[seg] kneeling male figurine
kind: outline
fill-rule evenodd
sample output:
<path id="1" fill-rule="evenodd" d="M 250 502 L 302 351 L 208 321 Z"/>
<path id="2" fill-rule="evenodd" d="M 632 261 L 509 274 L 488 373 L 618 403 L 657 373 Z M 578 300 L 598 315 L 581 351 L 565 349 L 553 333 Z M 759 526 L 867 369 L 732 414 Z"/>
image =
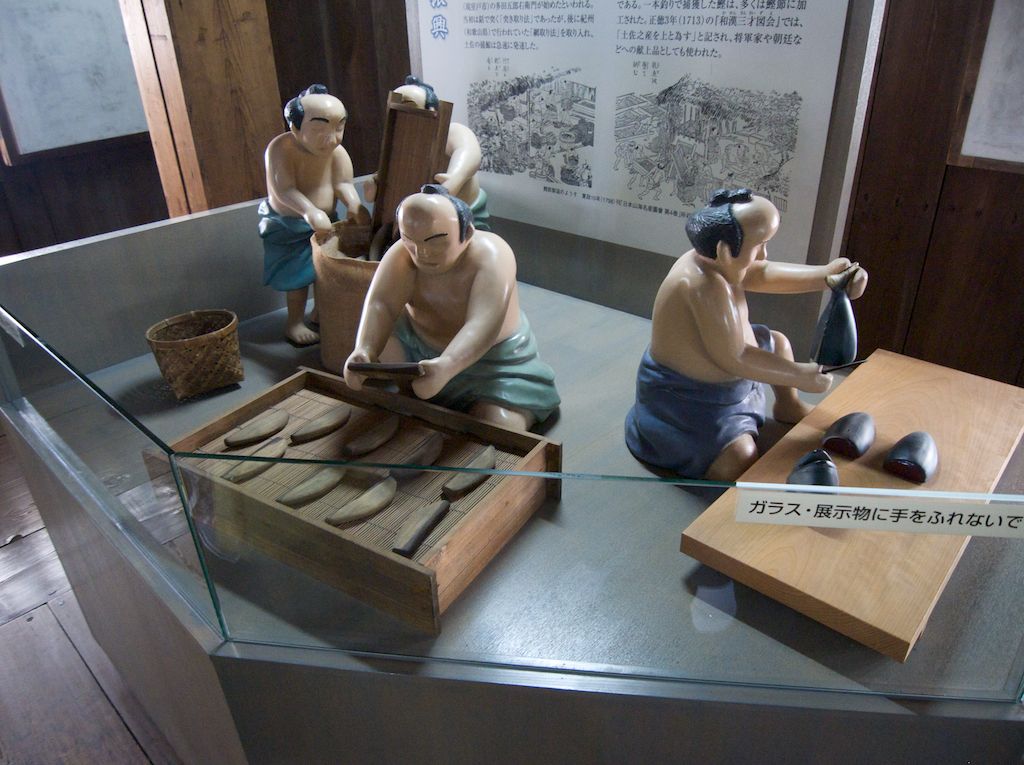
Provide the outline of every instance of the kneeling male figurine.
<path id="1" fill-rule="evenodd" d="M 769 200 L 743 189 L 717 192 L 708 206 L 692 214 L 685 229 L 694 247 L 679 258 L 660 287 L 654 304 L 651 342 L 638 369 L 636 402 L 626 418 L 626 444 L 636 458 L 687 477 L 732 482 L 756 461 L 758 453 L 754 438 L 765 419 L 766 400 L 762 384 L 772 385 L 775 394 L 774 419 L 795 424 L 813 408 L 798 397 L 797 389 L 813 393 L 827 392 L 833 379 L 816 363 L 795 363 L 789 340 L 779 332 L 749 322 L 745 292 L 794 293 L 824 290 L 826 277 L 847 270 L 852 264 L 844 257 L 820 267 L 767 261 L 766 244 L 777 232 L 780 221 L 778 210 Z M 857 269 L 846 289 L 852 299 L 861 296 L 867 284 L 867 272 Z"/>
<path id="2" fill-rule="evenodd" d="M 431 184 L 403 200 L 396 215 L 401 237 L 385 253 L 369 287 L 353 351 L 344 368 L 345 381 L 356 390 L 362 387 L 364 376 L 349 369 L 350 362 L 418 361 L 422 375 L 412 382 L 413 392 L 419 397 L 507 427 L 524 430 L 547 418 L 560 405 L 552 369 L 539 359 L 533 334 L 519 305 L 515 257 L 508 243 L 493 233 L 474 230 L 469 206 L 439 185 Z"/>

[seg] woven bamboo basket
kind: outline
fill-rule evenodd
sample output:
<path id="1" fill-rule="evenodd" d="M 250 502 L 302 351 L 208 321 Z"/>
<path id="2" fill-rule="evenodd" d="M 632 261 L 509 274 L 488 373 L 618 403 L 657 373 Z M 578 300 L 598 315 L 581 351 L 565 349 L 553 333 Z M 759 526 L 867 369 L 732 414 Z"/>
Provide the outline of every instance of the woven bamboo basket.
<path id="1" fill-rule="evenodd" d="M 146 337 L 162 375 L 171 387 L 177 399 L 180 400 L 241 381 L 244 377 L 240 354 L 237 330 L 238 323 L 237 316 L 229 310 L 215 309 L 193 311 L 166 319 L 155 324 L 147 330 Z"/>

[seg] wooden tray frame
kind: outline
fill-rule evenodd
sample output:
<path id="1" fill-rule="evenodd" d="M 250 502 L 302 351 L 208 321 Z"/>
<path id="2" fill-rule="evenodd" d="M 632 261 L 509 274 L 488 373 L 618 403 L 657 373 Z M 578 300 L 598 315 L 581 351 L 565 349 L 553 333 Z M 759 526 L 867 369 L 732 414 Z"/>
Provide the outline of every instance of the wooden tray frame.
<path id="1" fill-rule="evenodd" d="M 560 480 L 535 476 L 504 476 L 440 539 L 422 562 L 413 561 L 355 538 L 348 531 L 304 518 L 289 508 L 246 491 L 244 487 L 203 472 L 203 479 L 211 484 L 219 532 L 241 539 L 264 553 L 430 633 L 440 632 L 440 616 L 548 498 L 560 498 Z M 340 377 L 302 367 L 299 372 L 229 413 L 218 418 L 171 445 L 176 452 L 193 452 L 302 389 L 310 390 L 359 406 L 381 408 L 448 435 L 469 437 L 520 455 L 515 471 L 558 472 L 561 468 L 561 444 L 533 434 L 508 430 L 422 401 L 377 390 L 352 391 Z"/>

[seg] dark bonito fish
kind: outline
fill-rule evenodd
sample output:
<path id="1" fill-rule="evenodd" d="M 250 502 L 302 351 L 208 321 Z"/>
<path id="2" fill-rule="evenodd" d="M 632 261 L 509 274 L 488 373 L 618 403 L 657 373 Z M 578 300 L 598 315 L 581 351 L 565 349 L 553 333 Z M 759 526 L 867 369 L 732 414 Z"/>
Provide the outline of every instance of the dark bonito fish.
<path id="1" fill-rule="evenodd" d="M 939 466 L 939 456 L 937 446 L 932 436 L 924 431 L 916 431 L 901 438 L 892 448 L 886 456 L 883 468 L 890 473 L 916 483 L 925 483 L 933 477 Z"/>
<path id="2" fill-rule="evenodd" d="M 860 268 L 858 264 L 854 264 L 841 273 L 826 277 L 826 282 L 831 290 L 830 299 L 817 324 L 812 347 L 811 359 L 824 366 L 837 366 L 849 364 L 855 359 L 857 351 L 857 330 L 850 299 L 846 292 L 846 287 L 849 281 Z"/>
<path id="3" fill-rule="evenodd" d="M 796 464 L 787 479 L 787 483 L 802 485 L 839 486 L 839 480 L 837 468 L 826 451 L 822 449 L 815 449 L 802 457 Z"/>
<path id="4" fill-rule="evenodd" d="M 866 453 L 873 443 L 875 438 L 875 426 L 872 417 L 864 412 L 853 412 L 839 418 L 828 428 L 822 440 L 822 447 L 828 451 L 853 459 L 857 458 Z"/>

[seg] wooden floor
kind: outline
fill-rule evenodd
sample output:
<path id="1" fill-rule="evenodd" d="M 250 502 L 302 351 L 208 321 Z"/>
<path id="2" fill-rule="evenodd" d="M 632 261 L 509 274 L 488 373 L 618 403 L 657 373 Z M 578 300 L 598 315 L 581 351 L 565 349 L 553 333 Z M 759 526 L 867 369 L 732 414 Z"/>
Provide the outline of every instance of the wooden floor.
<path id="1" fill-rule="evenodd" d="M 0 765 L 50 765 L 69 763 L 117 765 L 121 763 L 177 763 L 181 762 L 132 695 L 91 634 L 4 435 L 0 433 Z"/>

